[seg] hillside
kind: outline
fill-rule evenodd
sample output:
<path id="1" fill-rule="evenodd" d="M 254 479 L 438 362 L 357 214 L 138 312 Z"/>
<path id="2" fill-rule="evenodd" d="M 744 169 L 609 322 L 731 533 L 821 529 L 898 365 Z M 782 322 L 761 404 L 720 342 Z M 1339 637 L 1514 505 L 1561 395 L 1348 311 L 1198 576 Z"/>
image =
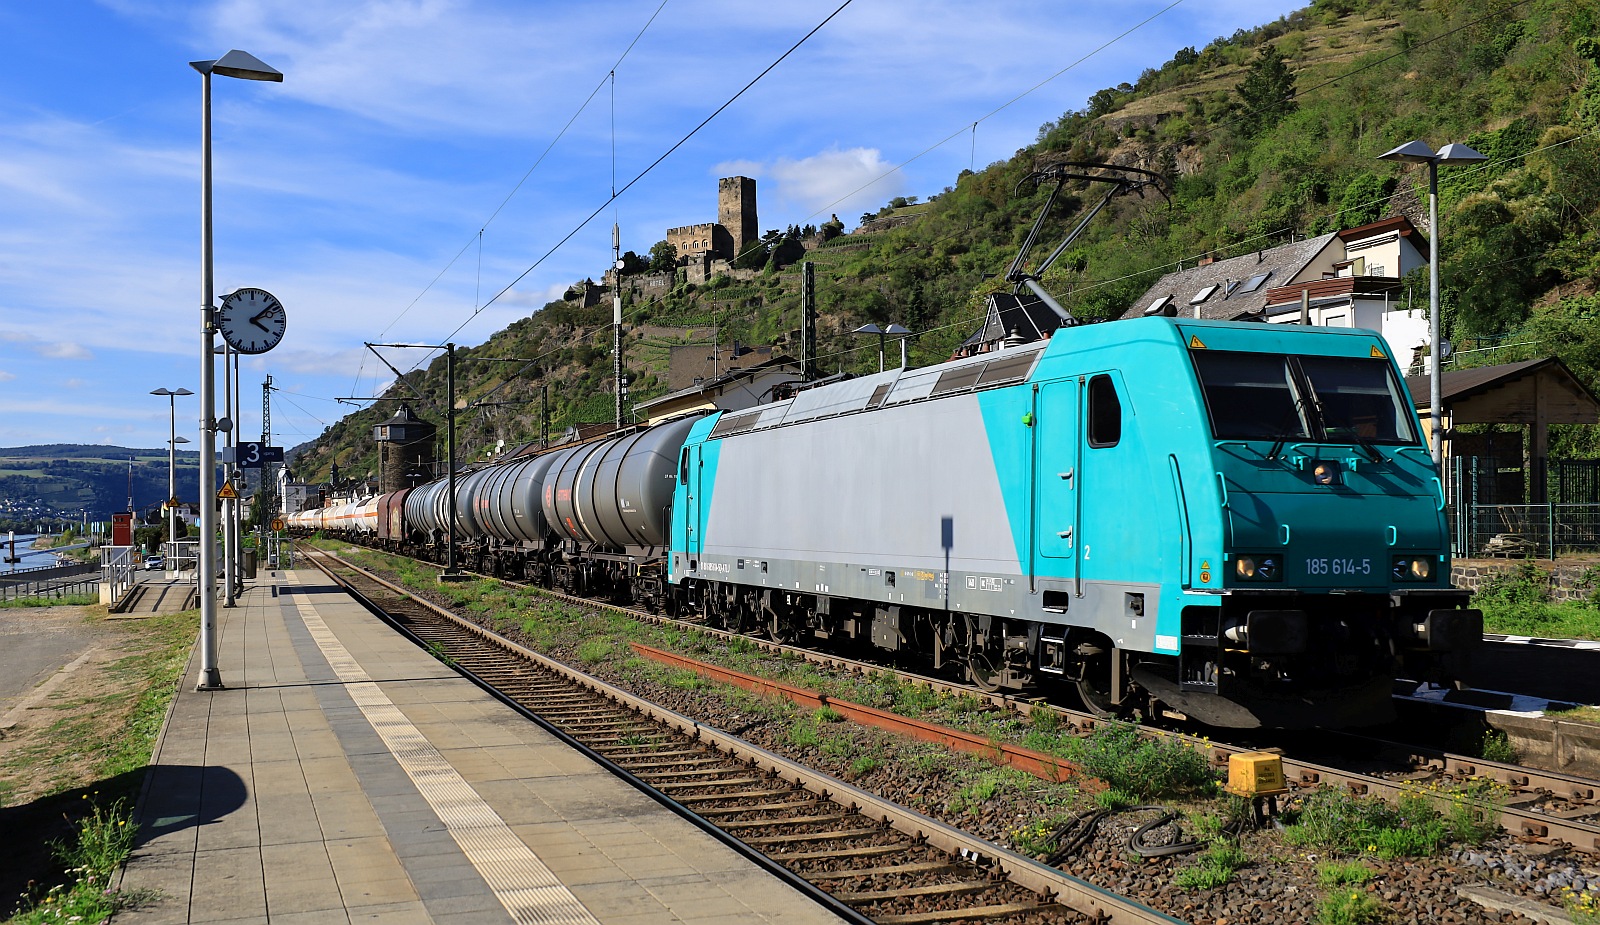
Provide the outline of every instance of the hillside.
<path id="1" fill-rule="evenodd" d="M 1171 182 L 1172 196 L 1119 199 L 1044 280 L 1080 320 L 1117 319 L 1160 273 L 1207 254 L 1231 256 L 1403 211 L 1426 231 L 1426 176 L 1374 158 L 1409 139 L 1465 142 L 1491 158 L 1483 168 L 1441 168 L 1442 321 L 1462 363 L 1500 362 L 1556 352 L 1587 382 L 1600 378 L 1600 333 L 1590 321 L 1599 312 L 1600 144 L 1600 0 L 1533 0 L 1493 9 L 1459 0 L 1318 0 L 1314 5 L 1261 27 L 1181 50 L 1043 127 L 1029 147 L 978 172 L 965 171 L 923 203 L 896 200 L 871 217 L 865 233 L 837 237 L 806 255 L 818 265 L 820 365 L 825 373 L 873 368 L 875 348 L 847 333 L 864 322 L 899 323 L 914 331 L 913 364 L 937 362 L 978 325 L 983 294 L 1013 256 L 1045 195 L 1022 181 L 1038 166 L 1056 160 L 1108 161 L 1161 171 Z M 552 433 L 574 424 L 610 420 L 609 308 L 557 301 L 472 349 L 459 368 L 459 458 L 471 462 L 503 440 L 509 445 L 538 436 L 539 391 L 549 386 Z M 635 401 L 666 392 L 666 344 L 708 342 L 766 344 L 797 354 L 799 283 L 794 260 L 806 228 L 768 233 L 779 255 L 749 281 L 720 278 L 703 287 L 681 284 L 662 297 L 625 299 L 629 330 L 625 358 Z M 343 419 L 299 451 L 298 475 L 323 480 L 336 460 L 342 472 L 359 475 L 376 468 L 370 426 L 395 411 L 393 400 Z M 390 390 L 431 420 L 443 423 L 443 359 Z M 1587 433 L 1557 429 L 1552 438 L 1558 454 L 1600 452 Z M 1088 196 L 1067 198 L 1046 233 L 1059 238 Z M 532 364 L 475 362 L 496 356 L 534 359 Z"/>
<path id="2" fill-rule="evenodd" d="M 134 507 L 141 510 L 157 506 L 168 496 L 168 455 L 166 449 L 138 449 L 100 445 L 57 444 L 0 449 L 0 520 L 26 522 L 40 517 L 61 516 L 78 521 L 85 510 L 90 520 L 107 520 L 111 512 L 127 510 L 131 472 Z M 177 482 L 178 498 L 192 502 L 198 498 L 198 452 L 190 451 L 178 453 Z"/>

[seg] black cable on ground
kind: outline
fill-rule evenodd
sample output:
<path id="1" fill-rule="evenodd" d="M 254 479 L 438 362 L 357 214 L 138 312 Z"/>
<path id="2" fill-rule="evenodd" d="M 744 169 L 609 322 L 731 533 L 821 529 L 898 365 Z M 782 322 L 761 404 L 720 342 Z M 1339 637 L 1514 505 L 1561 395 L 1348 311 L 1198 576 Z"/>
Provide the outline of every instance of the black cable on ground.
<path id="1" fill-rule="evenodd" d="M 1045 859 L 1046 864 L 1056 866 L 1064 859 L 1076 853 L 1092 841 L 1100 825 L 1112 815 L 1127 812 L 1157 812 L 1162 814 L 1139 826 L 1130 837 L 1128 848 L 1140 857 L 1164 857 L 1193 852 L 1203 847 L 1202 841 L 1175 841 L 1160 845 L 1147 844 L 1146 839 L 1150 833 L 1180 818 L 1181 813 L 1159 805 L 1142 805 L 1113 810 L 1098 809 L 1079 814 L 1061 825 L 1049 838 L 1058 846 Z"/>

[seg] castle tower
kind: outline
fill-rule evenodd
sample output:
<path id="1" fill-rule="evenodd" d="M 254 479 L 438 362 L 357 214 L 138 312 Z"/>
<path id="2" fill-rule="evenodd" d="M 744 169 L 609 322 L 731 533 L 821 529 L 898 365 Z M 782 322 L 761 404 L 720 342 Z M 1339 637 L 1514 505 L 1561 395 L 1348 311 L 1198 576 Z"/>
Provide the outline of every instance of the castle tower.
<path id="1" fill-rule="evenodd" d="M 436 429 L 433 425 L 417 417 L 407 404 L 402 403 L 400 409 L 389 419 L 374 427 L 374 439 L 379 443 L 380 459 L 380 492 L 385 493 L 414 486 L 420 482 L 418 475 L 426 472 L 433 459 L 433 445 Z"/>
<path id="2" fill-rule="evenodd" d="M 732 239 L 732 253 L 728 255 L 730 259 L 737 256 L 749 243 L 760 238 L 757 213 L 755 180 L 746 177 L 737 176 L 719 179 L 718 202 L 718 224 L 724 227 Z"/>

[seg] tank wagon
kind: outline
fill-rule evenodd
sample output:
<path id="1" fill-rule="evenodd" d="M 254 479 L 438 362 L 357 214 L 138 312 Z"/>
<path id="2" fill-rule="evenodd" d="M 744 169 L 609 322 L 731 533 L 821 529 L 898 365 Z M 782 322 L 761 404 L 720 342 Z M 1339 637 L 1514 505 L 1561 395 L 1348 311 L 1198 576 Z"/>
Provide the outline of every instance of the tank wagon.
<path id="1" fill-rule="evenodd" d="M 991 690 L 1074 687 L 1089 708 L 1104 715 L 1165 712 L 1220 726 L 1340 726 L 1387 720 L 1392 679 L 1449 680 L 1481 638 L 1481 615 L 1449 581 L 1448 538 L 1440 484 L 1391 355 L 1374 332 L 1150 317 L 1066 329 L 1042 341 L 925 368 L 889 371 L 812 389 L 758 408 L 684 418 L 457 475 L 456 536 L 468 567 L 703 617 L 710 623 L 790 641 L 857 642 L 955 669 Z M 436 557 L 450 530 L 447 482 L 441 479 L 360 509 L 384 546 Z"/>

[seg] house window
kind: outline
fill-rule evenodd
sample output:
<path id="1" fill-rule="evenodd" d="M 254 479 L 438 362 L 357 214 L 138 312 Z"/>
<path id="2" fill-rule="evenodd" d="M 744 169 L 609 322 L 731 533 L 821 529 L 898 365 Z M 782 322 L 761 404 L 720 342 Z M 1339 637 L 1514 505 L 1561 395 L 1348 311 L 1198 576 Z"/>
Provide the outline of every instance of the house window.
<path id="1" fill-rule="evenodd" d="M 1088 439 L 1091 447 L 1100 448 L 1116 446 L 1120 440 L 1121 428 L 1121 405 L 1110 375 L 1101 374 L 1093 377 L 1089 382 L 1088 391 L 1089 418 L 1088 423 Z"/>
<path id="2" fill-rule="evenodd" d="M 1196 305 L 1203 303 L 1215 293 L 1219 287 L 1216 283 L 1200 289 L 1189 301 L 1189 304 Z"/>

